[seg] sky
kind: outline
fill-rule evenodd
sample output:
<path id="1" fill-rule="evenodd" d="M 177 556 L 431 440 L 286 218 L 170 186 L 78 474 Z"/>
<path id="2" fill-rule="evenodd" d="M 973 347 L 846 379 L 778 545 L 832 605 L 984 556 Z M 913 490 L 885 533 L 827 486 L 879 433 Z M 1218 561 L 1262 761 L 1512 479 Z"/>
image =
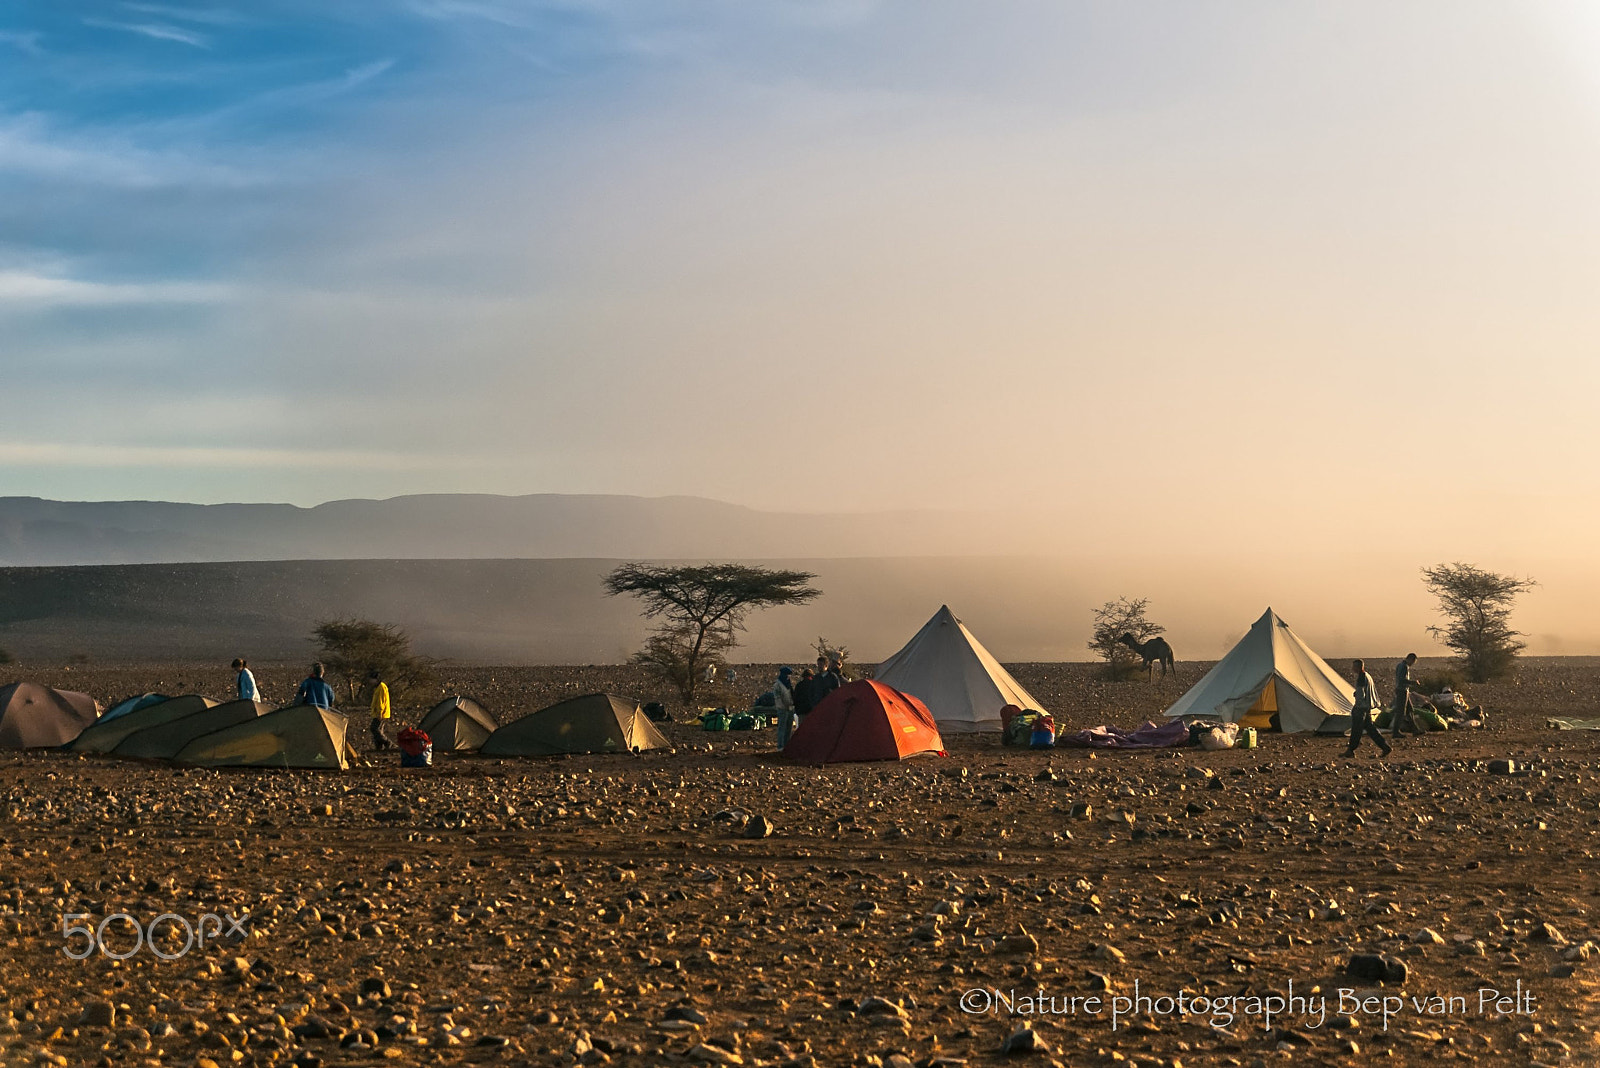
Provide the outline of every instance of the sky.
<path id="1" fill-rule="evenodd" d="M 1066 549 L 1160 555 L 1379 553 L 1420 564 L 1457 557 L 1516 571 L 1587 568 L 1600 500 L 1600 301 L 1600 16 L 1582 2 L 945 2 L 941 0 L 251 0 L 12 1 L 0 13 L 0 492 L 66 499 L 317 501 L 426 492 L 693 494 L 790 511 L 946 507 L 1034 523 Z"/>

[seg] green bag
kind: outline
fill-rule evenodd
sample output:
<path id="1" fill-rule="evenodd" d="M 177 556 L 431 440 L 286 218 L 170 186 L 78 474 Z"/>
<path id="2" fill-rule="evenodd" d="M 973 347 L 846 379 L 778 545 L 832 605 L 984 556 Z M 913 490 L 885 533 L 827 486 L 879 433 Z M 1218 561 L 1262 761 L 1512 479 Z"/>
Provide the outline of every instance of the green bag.
<path id="1" fill-rule="evenodd" d="M 730 717 L 723 711 L 719 710 L 707 713 L 702 717 L 702 726 L 705 731 L 726 731 L 730 729 Z"/>

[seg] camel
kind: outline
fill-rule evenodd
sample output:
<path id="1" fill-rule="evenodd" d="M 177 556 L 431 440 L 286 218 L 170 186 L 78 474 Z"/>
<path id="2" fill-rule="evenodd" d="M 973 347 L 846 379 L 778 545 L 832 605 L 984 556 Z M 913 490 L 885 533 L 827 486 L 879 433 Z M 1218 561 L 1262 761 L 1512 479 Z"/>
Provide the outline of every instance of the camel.
<path id="1" fill-rule="evenodd" d="M 1138 642 L 1131 633 L 1126 633 L 1116 640 L 1140 656 L 1143 666 L 1147 672 L 1147 679 L 1153 682 L 1153 672 L 1155 664 L 1160 663 L 1164 679 L 1170 670 L 1175 671 L 1174 653 L 1169 643 L 1158 635 L 1143 643 Z"/>

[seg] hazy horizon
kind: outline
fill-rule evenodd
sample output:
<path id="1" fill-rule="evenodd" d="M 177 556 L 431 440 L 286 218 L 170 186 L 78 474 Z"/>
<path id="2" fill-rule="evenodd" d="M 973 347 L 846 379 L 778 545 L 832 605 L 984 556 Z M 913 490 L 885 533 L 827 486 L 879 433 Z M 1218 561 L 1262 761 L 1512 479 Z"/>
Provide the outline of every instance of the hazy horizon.
<path id="1" fill-rule="evenodd" d="M 1592 4 L 1424 0 L 1389 6 L 1259 0 L 1176 6 L 1089 0 L 980 5 L 944 1 L 400 0 L 359 5 L 25 0 L 0 13 L 0 327 L 10 403 L 0 427 L 0 494 L 65 499 L 312 502 L 450 492 L 684 495 L 809 515 L 938 510 L 930 539 L 988 527 L 991 551 L 1110 563 L 1103 592 L 1217 601 L 1216 575 L 1296 618 L 1270 589 L 1325 583 L 1304 601 L 1336 627 L 1414 634 L 1431 618 L 1415 569 L 1456 559 L 1541 580 L 1516 617 L 1534 648 L 1600 650 L 1593 531 L 1599 523 L 1600 203 L 1600 14 Z"/>

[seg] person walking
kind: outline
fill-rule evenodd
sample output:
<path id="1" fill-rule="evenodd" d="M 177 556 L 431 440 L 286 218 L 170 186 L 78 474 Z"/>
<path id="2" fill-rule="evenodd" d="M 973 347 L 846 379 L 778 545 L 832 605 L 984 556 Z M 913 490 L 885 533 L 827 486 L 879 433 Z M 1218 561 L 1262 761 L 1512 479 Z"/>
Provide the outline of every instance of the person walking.
<path id="1" fill-rule="evenodd" d="M 236 673 L 237 699 L 260 701 L 260 691 L 253 674 L 244 658 L 235 658 L 232 663 L 232 668 Z"/>
<path id="2" fill-rule="evenodd" d="M 390 743 L 385 733 L 384 728 L 392 713 L 390 695 L 387 685 L 376 671 L 368 675 L 368 682 L 372 689 L 370 707 L 370 725 L 374 749 L 383 750 L 390 747 Z"/>
<path id="3" fill-rule="evenodd" d="M 1411 693 L 1421 693 L 1421 688 L 1412 677 L 1411 670 L 1418 658 L 1414 651 L 1397 663 L 1395 669 L 1395 692 L 1391 709 L 1391 738 L 1398 739 L 1403 731 L 1408 731 L 1420 737 L 1424 732 L 1416 723 L 1412 715 Z"/>
<path id="4" fill-rule="evenodd" d="M 777 728 L 777 745 L 780 750 L 786 747 L 796 725 L 795 718 L 795 696 L 793 686 L 791 682 L 792 668 L 787 665 L 780 668 L 772 690 L 778 723 Z"/>
<path id="5" fill-rule="evenodd" d="M 292 703 L 298 705 L 310 705 L 330 710 L 335 709 L 335 697 L 333 689 L 324 679 L 325 667 L 320 661 L 312 665 L 310 675 L 300 683 Z"/>
<path id="6" fill-rule="evenodd" d="M 1385 740 L 1373 721 L 1373 713 L 1377 706 L 1374 681 L 1364 668 L 1364 662 L 1357 658 L 1352 664 L 1355 679 L 1354 688 L 1354 703 L 1349 745 L 1344 755 L 1348 758 L 1355 756 L 1363 736 L 1369 736 L 1380 748 L 1382 755 L 1386 757 L 1392 752 L 1392 747 Z"/>

